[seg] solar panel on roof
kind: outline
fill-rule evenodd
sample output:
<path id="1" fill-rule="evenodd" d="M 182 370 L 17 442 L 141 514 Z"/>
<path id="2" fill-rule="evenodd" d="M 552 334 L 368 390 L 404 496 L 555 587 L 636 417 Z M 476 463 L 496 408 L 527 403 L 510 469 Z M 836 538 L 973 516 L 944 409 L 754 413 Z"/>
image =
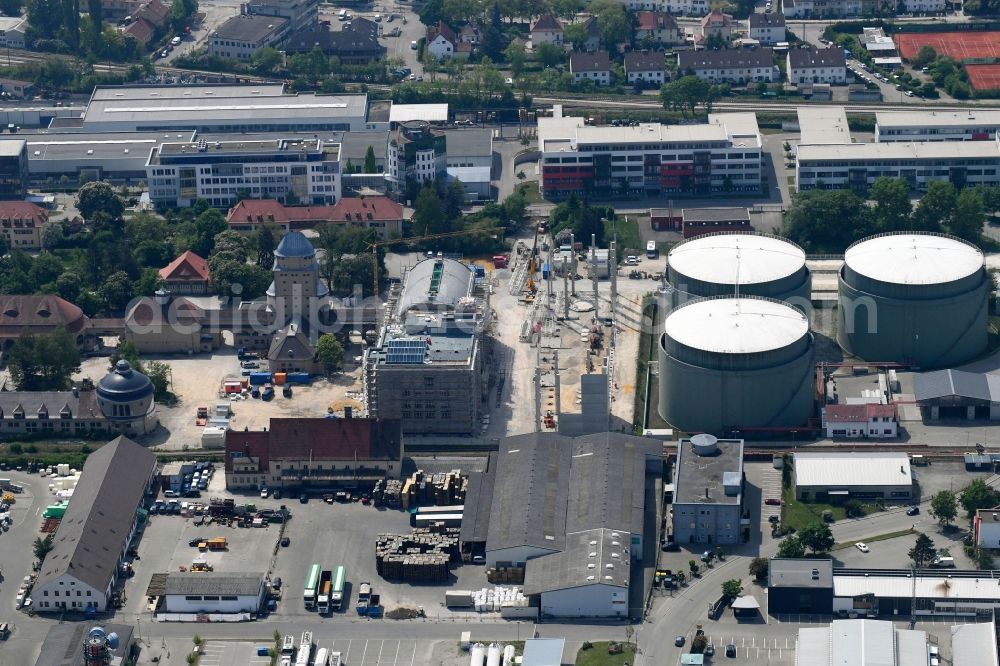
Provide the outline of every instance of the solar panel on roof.
<path id="1" fill-rule="evenodd" d="M 404 339 L 397 339 L 388 341 L 386 363 L 391 364 L 419 364 L 424 362 L 426 355 L 427 348 L 426 341 L 422 339 L 415 339 L 408 338 Z"/>

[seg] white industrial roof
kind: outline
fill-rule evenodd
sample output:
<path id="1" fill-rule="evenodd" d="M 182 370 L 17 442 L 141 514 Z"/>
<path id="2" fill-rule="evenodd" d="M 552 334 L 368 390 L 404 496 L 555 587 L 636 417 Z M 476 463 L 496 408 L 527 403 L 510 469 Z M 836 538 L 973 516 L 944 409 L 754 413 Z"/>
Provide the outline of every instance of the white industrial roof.
<path id="1" fill-rule="evenodd" d="M 962 127 L 982 125 L 1000 125 L 1000 110 L 980 109 L 971 109 L 960 111 L 885 111 L 876 113 L 876 124 L 881 128 L 900 128 L 913 127 L 917 128 L 932 127 Z"/>
<path id="2" fill-rule="evenodd" d="M 20 154 L 21 150 L 25 147 L 26 143 L 25 139 L 2 139 L 0 142 L 0 156 L 5 157 L 15 157 Z"/>
<path id="3" fill-rule="evenodd" d="M 993 622 L 986 622 L 982 623 L 956 625 L 951 628 L 952 646 L 952 664 L 977 664 L 981 666 L 998 666 L 1000 662 L 995 634 L 995 626 Z"/>
<path id="4" fill-rule="evenodd" d="M 691 278 L 715 284 L 761 284 L 784 278 L 801 270 L 805 264 L 805 252 L 793 243 L 776 237 L 751 234 L 713 234 L 696 238 L 674 247 L 668 254 L 668 263 L 673 269 Z"/>
<path id="5" fill-rule="evenodd" d="M 802 312 L 784 303 L 756 298 L 713 298 L 690 303 L 673 311 L 665 320 L 664 331 L 672 339 L 691 348 L 717 353 L 740 354 L 759 353 L 786 347 L 808 334 L 809 327 L 807 319 Z"/>
<path id="6" fill-rule="evenodd" d="M 915 580 L 908 576 L 849 575 L 835 574 L 833 580 L 834 596 L 840 598 L 871 594 L 878 598 L 902 598 L 953 599 L 995 601 L 998 597 L 998 580 L 985 575 L 980 578 L 950 577 L 946 575 L 936 576 L 920 576 Z"/>
<path id="7" fill-rule="evenodd" d="M 859 242 L 848 248 L 845 254 L 845 263 L 855 272 L 866 277 L 886 283 L 908 285 L 925 285 L 952 282 L 966 277 L 981 269 L 984 264 L 984 255 L 978 248 L 957 239 L 941 235 L 923 234 L 891 234 L 873 237 Z M 979 142 L 959 142 L 960 146 Z"/>
<path id="8" fill-rule="evenodd" d="M 828 627 L 799 629 L 795 666 L 926 666 L 928 660 L 926 632 L 916 630 L 896 629 L 891 621 L 856 619 L 852 620 L 834 620 Z"/>
<path id="9" fill-rule="evenodd" d="M 393 104 L 391 108 L 389 118 L 390 122 L 403 122 L 416 120 L 430 122 L 447 122 L 448 118 L 448 103 L 441 104 Z"/>
<path id="10" fill-rule="evenodd" d="M 585 126 L 583 118 L 539 118 L 538 140 L 543 152 L 566 150 L 573 151 L 580 144 L 610 144 L 723 141 L 731 140 L 734 146 L 761 147 L 755 121 L 751 123 L 747 113 L 715 114 L 709 123 L 682 125 L 667 125 L 655 123 L 643 123 L 636 126 Z"/>
<path id="11" fill-rule="evenodd" d="M 817 628 L 800 628 L 796 648 L 795 662 L 796 666 L 830 666 L 830 627 L 819 627 Z"/>
<path id="12" fill-rule="evenodd" d="M 845 109 L 841 106 L 832 107 L 813 107 L 801 106 L 796 109 L 801 137 L 801 144 L 848 144 L 852 142 Z"/>
<path id="13" fill-rule="evenodd" d="M 707 115 L 709 124 L 723 125 L 730 134 L 737 135 L 759 135 L 759 127 L 755 112 L 732 112 L 730 113 L 715 113 Z"/>
<path id="14" fill-rule="evenodd" d="M 265 83 L 251 86 L 243 85 L 178 86 L 172 85 L 164 85 L 160 86 L 150 85 L 97 86 L 94 90 L 90 101 L 109 100 L 168 99 L 189 99 L 196 97 L 226 98 L 240 96 L 269 97 L 282 96 L 284 87 L 282 83 L 270 84 Z"/>
<path id="15" fill-rule="evenodd" d="M 855 486 L 895 486 L 909 484 L 912 480 L 908 455 L 904 452 L 870 452 L 833 453 L 818 453 L 798 452 L 794 453 L 794 472 L 797 486 L 827 486 L 832 487 Z"/>
<path id="16" fill-rule="evenodd" d="M 816 145 L 800 144 L 797 148 L 798 162 L 840 160 L 903 160 L 926 159 L 1000 158 L 1000 149 L 994 141 L 970 141 L 966 142 L 934 141 L 893 141 L 889 142 L 867 143 L 821 144 Z"/>

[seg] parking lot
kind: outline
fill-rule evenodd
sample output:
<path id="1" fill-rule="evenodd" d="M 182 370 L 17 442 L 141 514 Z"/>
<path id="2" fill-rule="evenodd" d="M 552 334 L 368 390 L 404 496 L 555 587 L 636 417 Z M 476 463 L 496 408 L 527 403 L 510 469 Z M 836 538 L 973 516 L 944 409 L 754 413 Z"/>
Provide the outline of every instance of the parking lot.
<path id="1" fill-rule="evenodd" d="M 216 642 L 208 641 L 202 646 L 201 655 L 198 661 L 199 666 L 269 666 L 271 662 L 270 656 L 257 656 L 257 644 L 245 642 Z"/>

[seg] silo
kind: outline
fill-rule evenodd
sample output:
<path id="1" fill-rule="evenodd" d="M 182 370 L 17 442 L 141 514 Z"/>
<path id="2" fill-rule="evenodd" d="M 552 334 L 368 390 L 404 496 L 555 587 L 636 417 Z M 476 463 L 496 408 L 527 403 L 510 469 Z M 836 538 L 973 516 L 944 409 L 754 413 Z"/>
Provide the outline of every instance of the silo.
<path id="1" fill-rule="evenodd" d="M 728 433 L 740 428 L 796 427 L 804 425 L 813 412 L 813 340 L 806 315 L 785 302 L 757 297 L 742 296 L 706 298 L 682 304 L 666 316 L 659 351 L 659 413 L 671 426 L 685 432 Z"/>
<path id="2" fill-rule="evenodd" d="M 955 237 L 923 233 L 895 233 L 875 236 L 859 241 L 848 248 L 840 274 L 837 340 L 845 351 L 865 361 L 909 363 L 922 368 L 948 367 L 964 363 L 984 352 L 987 346 L 987 314 L 991 280 L 985 267 L 983 253 L 973 245 Z"/>
<path id="3" fill-rule="evenodd" d="M 683 241 L 669 251 L 667 263 L 667 279 L 672 288 L 671 305 L 675 307 L 686 301 L 701 297 L 742 295 L 759 296 L 789 302 L 808 312 L 811 294 L 811 276 L 806 264 L 806 256 L 804 250 L 792 242 L 772 235 L 752 233 L 714 233 Z"/>

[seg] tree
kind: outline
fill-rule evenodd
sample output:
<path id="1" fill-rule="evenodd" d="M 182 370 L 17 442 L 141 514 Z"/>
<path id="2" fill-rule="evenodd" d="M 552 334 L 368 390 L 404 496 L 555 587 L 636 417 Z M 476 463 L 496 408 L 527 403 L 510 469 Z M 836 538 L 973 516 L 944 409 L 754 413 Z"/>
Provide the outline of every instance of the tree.
<path id="1" fill-rule="evenodd" d="M 697 563 L 693 558 L 689 562 L 689 568 L 693 577 L 697 576 L 699 571 L 699 567 Z"/>
<path id="2" fill-rule="evenodd" d="M 274 252 L 277 242 L 275 237 L 274 230 L 271 225 L 262 225 L 251 234 L 251 242 L 257 251 L 257 255 L 256 262 L 258 266 L 265 268 L 272 268 L 274 260 Z"/>
<path id="3" fill-rule="evenodd" d="M 322 364 L 328 375 L 332 375 L 336 370 L 340 368 L 343 361 L 344 351 L 343 346 L 335 336 L 329 333 L 325 333 L 319 337 L 316 346 L 316 358 Z"/>
<path id="4" fill-rule="evenodd" d="M 1000 494 L 988 485 L 981 479 L 976 479 L 959 494 L 959 502 L 966 512 L 968 518 L 974 517 L 977 510 L 996 507 L 1000 502 Z"/>
<path id="5" fill-rule="evenodd" d="M 912 210 L 910 199 L 910 188 L 908 182 L 902 178 L 891 179 L 886 177 L 880 177 L 873 184 L 869 192 L 869 198 L 874 200 L 873 222 L 878 232 L 887 232 L 903 230 L 909 227 L 910 217 Z"/>
<path id="6" fill-rule="evenodd" d="M 572 23 L 563 27 L 563 41 L 572 45 L 573 50 L 580 50 L 589 38 L 587 31 L 583 23 Z"/>
<path id="7" fill-rule="evenodd" d="M 805 556 L 805 548 L 797 535 L 790 535 L 781 541 L 778 546 L 778 556 L 784 558 L 801 558 Z"/>
<path id="8" fill-rule="evenodd" d="M 209 257 L 214 249 L 214 240 L 216 235 L 226 230 L 228 225 L 225 218 L 219 210 L 211 208 L 198 215 L 195 221 L 196 238 L 191 249 L 202 257 Z"/>
<path id="9" fill-rule="evenodd" d="M 852 499 L 845 503 L 845 515 L 850 518 L 864 517 L 865 513 L 864 506 L 859 500 Z"/>
<path id="10" fill-rule="evenodd" d="M 722 585 L 722 594 L 730 599 L 735 599 L 742 593 L 743 587 L 740 579 L 731 579 L 723 582 Z"/>
<path id="11" fill-rule="evenodd" d="M 73 338 L 61 327 L 51 333 L 39 335 L 21 335 L 9 351 L 8 366 L 12 380 L 19 390 L 62 390 L 67 386 L 70 376 L 78 369 L 80 361 L 79 352 Z M 59 408 L 50 406 L 53 410 Z"/>
<path id="12" fill-rule="evenodd" d="M 262 75 L 270 73 L 276 70 L 282 63 L 282 54 L 276 49 L 267 45 L 255 52 L 251 57 L 250 63 L 255 72 Z"/>
<path id="13" fill-rule="evenodd" d="M 957 517 L 957 504 L 955 494 L 948 490 L 942 490 L 935 494 L 931 501 L 931 514 L 935 516 L 941 524 L 946 525 L 950 524 Z"/>
<path id="14" fill-rule="evenodd" d="M 101 0 L 87 0 L 88 13 L 93 24 L 100 30 L 103 23 L 103 9 Z M 79 13 L 79 8 L 76 6 L 76 12 Z"/>
<path id="15" fill-rule="evenodd" d="M 912 63 L 915 68 L 922 68 L 929 65 L 937 59 L 937 52 L 933 47 L 926 45 L 921 47 L 916 56 L 912 59 Z"/>
<path id="16" fill-rule="evenodd" d="M 829 190 L 817 189 L 804 192 L 794 193 L 792 203 L 784 217 L 782 231 L 783 235 L 802 246 L 809 253 L 841 253 L 855 240 L 868 234 L 868 221 L 862 200 L 849 190 Z"/>
<path id="17" fill-rule="evenodd" d="M 526 51 L 524 45 L 518 41 L 512 41 L 504 51 L 504 56 L 509 64 L 514 77 L 518 77 L 523 73 L 526 61 Z"/>
<path id="18" fill-rule="evenodd" d="M 703 634 L 698 634 L 692 639 L 691 650 L 693 654 L 703 654 L 708 644 L 708 637 L 702 633 Z"/>
<path id="19" fill-rule="evenodd" d="M 23 0 L 0 0 L 0 12 L 9 17 L 17 17 L 20 15 L 23 4 Z"/>
<path id="20" fill-rule="evenodd" d="M 165 363 L 157 361 L 152 361 L 144 365 L 137 366 L 150 380 L 154 388 L 154 399 L 158 402 L 164 403 L 172 402 L 175 397 L 171 391 L 171 370 L 169 365 Z"/>
<path id="21" fill-rule="evenodd" d="M 812 550 L 814 554 L 822 552 L 828 552 L 836 543 L 829 525 L 822 523 L 813 523 L 802 528 L 798 534 L 800 540 L 803 546 Z"/>
<path id="22" fill-rule="evenodd" d="M 54 534 L 50 533 L 43 538 L 37 536 L 32 545 L 34 557 L 40 562 L 44 561 L 47 555 L 54 547 Z"/>
<path id="23" fill-rule="evenodd" d="M 552 10 L 557 16 L 568 19 L 572 18 L 583 9 L 584 3 L 580 0 L 552 0 L 550 4 Z"/>
<path id="24" fill-rule="evenodd" d="M 932 541 L 925 533 L 920 533 L 916 537 L 915 546 L 908 551 L 908 557 L 913 561 L 916 568 L 922 568 L 934 560 L 936 550 Z"/>
<path id="25" fill-rule="evenodd" d="M 62 220 L 52 220 L 44 223 L 41 232 L 41 243 L 43 248 L 50 249 L 57 247 L 63 242 L 65 235 L 65 228 Z"/>
<path id="26" fill-rule="evenodd" d="M 613 53 L 617 51 L 620 44 L 630 43 L 633 31 L 632 21 L 624 6 L 620 3 L 609 0 L 594 0 L 588 9 L 596 15 L 598 27 L 601 33 L 601 38 L 606 48 Z"/>
<path id="27" fill-rule="evenodd" d="M 104 181 L 94 181 L 83 185 L 79 190 L 76 200 L 76 206 L 83 218 L 89 222 L 96 212 L 103 212 L 115 220 L 120 220 L 124 213 L 125 206 L 123 201 L 114 190 L 110 184 Z"/>
<path id="28" fill-rule="evenodd" d="M 369 174 L 377 173 L 378 171 L 376 158 L 373 146 L 368 145 L 364 159 L 363 169 L 364 167 L 364 173 Z"/>
<path id="29" fill-rule="evenodd" d="M 421 234 L 436 234 L 451 231 L 450 221 L 445 215 L 441 199 L 435 187 L 431 184 L 426 184 L 421 188 L 414 205 L 413 225 L 415 230 Z"/>
<path id="30" fill-rule="evenodd" d="M 937 232 L 947 223 L 957 203 L 957 194 L 954 186 L 950 182 L 940 181 L 930 181 L 928 185 L 927 191 L 921 198 L 913 214 L 913 226 L 915 230 Z"/>
<path id="31" fill-rule="evenodd" d="M 681 110 L 693 115 L 697 106 L 703 104 L 708 104 L 711 96 L 711 87 L 709 83 L 693 75 L 683 76 L 668 83 L 661 88 L 660 97 L 664 107 L 669 110 Z"/>
<path id="32" fill-rule="evenodd" d="M 33 30 L 37 31 L 39 36 L 50 39 L 55 38 L 62 24 L 63 14 L 61 0 L 27 0 L 26 7 L 26 12 L 29 24 Z"/>
<path id="33" fill-rule="evenodd" d="M 535 48 L 536 57 L 541 65 L 546 68 L 551 68 L 563 62 L 565 55 L 563 49 L 556 45 L 548 42 L 544 42 Z"/>
<path id="34" fill-rule="evenodd" d="M 113 311 L 123 311 L 127 305 L 132 296 L 132 284 L 128 274 L 124 271 L 118 271 L 108 276 L 100 288 L 100 294 L 106 303 L 109 309 Z"/>
<path id="35" fill-rule="evenodd" d="M 948 229 L 951 234 L 973 243 L 980 243 L 985 219 L 983 198 L 976 189 L 963 189 L 957 198 L 956 204 L 948 224 Z"/>
<path id="36" fill-rule="evenodd" d="M 756 557 L 750 562 L 749 570 L 750 575 L 758 582 L 766 580 L 769 570 L 769 563 L 767 559 L 762 557 Z"/>

